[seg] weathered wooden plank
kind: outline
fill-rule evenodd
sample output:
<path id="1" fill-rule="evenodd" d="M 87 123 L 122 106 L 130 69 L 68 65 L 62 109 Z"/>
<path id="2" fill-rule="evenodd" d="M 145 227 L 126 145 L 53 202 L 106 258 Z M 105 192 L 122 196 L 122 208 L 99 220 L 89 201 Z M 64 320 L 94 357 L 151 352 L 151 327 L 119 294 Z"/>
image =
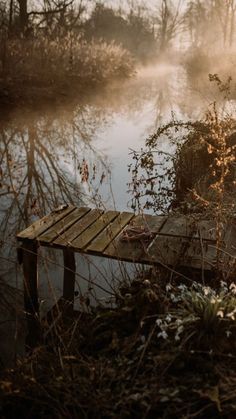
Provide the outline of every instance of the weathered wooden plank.
<path id="1" fill-rule="evenodd" d="M 198 238 L 204 240 L 214 241 L 214 243 L 217 239 L 217 221 L 216 219 L 212 220 L 198 220 L 196 226 L 196 231 L 194 231 L 193 238 Z M 219 228 L 220 228 L 221 237 L 221 241 L 224 243 L 227 232 L 227 225 L 225 224 L 221 224 Z"/>
<path id="2" fill-rule="evenodd" d="M 141 259 L 144 255 L 144 246 L 142 242 L 140 241 L 128 241 L 126 242 L 118 240 L 113 240 L 104 252 L 104 256 L 111 257 L 117 259 L 121 261 L 126 261 L 133 262 L 133 263 L 141 261 Z"/>
<path id="3" fill-rule="evenodd" d="M 58 221 L 65 217 L 68 214 L 75 210 L 76 207 L 70 205 L 60 208 L 60 207 L 52 212 L 50 214 L 35 222 L 30 226 L 26 229 L 17 235 L 17 239 L 20 240 L 33 240 L 35 239 L 49 228 Z"/>
<path id="4" fill-rule="evenodd" d="M 161 229 L 166 221 L 168 220 L 168 216 L 155 216 L 147 214 L 140 214 L 136 216 L 130 221 L 129 226 L 140 227 L 151 232 L 152 233 L 158 233 Z"/>
<path id="5" fill-rule="evenodd" d="M 37 237 L 40 242 L 50 243 L 58 237 L 62 235 L 67 230 L 83 217 L 90 211 L 90 209 L 86 207 L 80 207 L 82 208 L 77 208 L 72 212 L 61 220 L 56 223 L 45 232 Z"/>
<path id="6" fill-rule="evenodd" d="M 214 268 L 216 259 L 216 250 L 213 242 L 205 241 L 197 239 L 188 239 L 183 237 L 165 236 L 157 235 L 153 242 L 151 244 L 148 250 L 148 257 L 141 258 L 150 262 L 150 257 L 154 264 L 160 263 L 174 268 L 178 266 L 185 266 L 200 269 L 211 270 Z"/>
<path id="7" fill-rule="evenodd" d="M 217 251 L 216 246 L 214 242 L 209 240 L 199 240 L 193 239 L 190 243 L 187 249 L 182 262 L 182 266 L 209 271 L 213 270 L 216 266 L 217 258 Z"/>
<path id="8" fill-rule="evenodd" d="M 188 238 L 182 237 L 167 236 L 161 235 L 157 235 L 147 250 L 147 260 L 151 260 L 155 263 L 160 263 L 167 266 L 172 266 L 174 267 L 182 263 L 186 250 L 190 242 Z"/>
<path id="9" fill-rule="evenodd" d="M 123 212 L 100 234 L 98 236 L 91 244 L 86 250 L 86 251 L 98 253 L 103 253 L 108 246 L 111 242 L 123 229 L 132 219 L 134 216 L 134 214 L 126 212 Z M 104 256 L 106 253 L 105 251 Z"/>
<path id="10" fill-rule="evenodd" d="M 72 246 L 77 249 L 83 249 L 91 243 L 99 234 L 100 233 L 118 217 L 120 213 L 116 211 L 109 211 L 102 215 L 101 215 L 99 219 L 98 219 L 89 227 L 78 237 L 72 242 Z M 111 226 L 113 225 L 112 223 Z"/>
<path id="11" fill-rule="evenodd" d="M 115 257 L 121 260 L 127 260 L 133 262 L 137 261 L 145 256 L 145 251 L 150 243 L 153 239 L 153 235 L 157 234 L 168 217 L 162 216 L 158 216 L 146 215 L 142 215 L 144 214 L 135 216 L 119 235 L 112 242 L 106 249 L 106 256 Z M 96 251 L 100 251 L 101 247 L 97 246 L 93 246 L 92 250 Z M 134 231 L 133 236 L 128 234 L 128 239 L 126 239 L 126 233 L 132 232 L 132 228 Z"/>
<path id="12" fill-rule="evenodd" d="M 185 216 L 170 216 L 166 221 L 162 228 L 160 229 L 159 233 L 160 235 L 171 236 L 175 236 L 188 238 L 192 236 L 196 231 L 197 233 L 197 228 L 196 221 L 192 218 Z"/>
<path id="13" fill-rule="evenodd" d="M 54 240 L 53 244 L 63 246 L 72 246 L 72 242 L 100 217 L 102 215 L 103 211 L 98 209 L 93 209 L 95 210 L 92 210 L 88 213 L 80 220 L 74 224 L 61 236 Z"/>
<path id="14" fill-rule="evenodd" d="M 230 256 L 235 257 L 236 255 L 236 222 L 232 223 L 229 224 L 227 229 L 226 232 L 225 239 L 226 247 L 225 245 L 225 250 Z"/>
<path id="15" fill-rule="evenodd" d="M 236 268 L 236 224 L 235 220 L 232 220 L 230 224 L 228 224 L 225 236 L 223 249 L 220 249 L 222 260 L 222 267 L 223 269 L 228 275 L 235 274 Z"/>
<path id="16" fill-rule="evenodd" d="M 214 220 L 199 220 L 197 223 L 197 228 L 193 235 L 194 238 L 199 238 L 203 240 L 210 240 L 215 241 L 216 239 L 216 221 Z"/>

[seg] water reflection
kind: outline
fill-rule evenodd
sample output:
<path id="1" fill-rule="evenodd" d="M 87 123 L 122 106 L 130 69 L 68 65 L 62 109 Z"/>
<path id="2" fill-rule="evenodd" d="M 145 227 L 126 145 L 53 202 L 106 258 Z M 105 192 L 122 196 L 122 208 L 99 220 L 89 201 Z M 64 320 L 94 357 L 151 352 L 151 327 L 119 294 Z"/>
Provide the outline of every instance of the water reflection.
<path id="1" fill-rule="evenodd" d="M 1 232 L 3 239 L 28 224 L 35 215 L 41 216 L 51 209 L 64 202 L 80 203 L 82 198 L 77 165 L 79 159 L 86 154 L 92 153 L 97 162 L 103 162 L 102 158 L 92 145 L 91 139 L 96 128 L 101 126 L 102 122 L 98 117 L 92 119 L 86 108 L 74 114 L 67 121 L 63 117 L 59 120 L 50 116 L 38 117 L 34 115 L 26 121 L 17 119 L 11 121 L 1 127 L 0 134 L 1 148 L 0 152 L 1 172 L 1 188 L 0 192 L 1 200 Z"/>
<path id="2" fill-rule="evenodd" d="M 2 242 L 9 251 L 9 239 L 13 240 L 15 233 L 33 221 L 36 217 L 40 217 L 52 209 L 63 203 L 98 205 L 108 207 L 115 207 L 120 210 L 126 209 L 129 198 L 126 185 L 130 181 L 127 167 L 130 162 L 129 149 L 136 149 L 141 147 L 145 138 L 160 124 L 168 120 L 173 111 L 183 119 L 188 119 L 190 113 L 199 109 L 186 95 L 186 78 L 182 66 L 162 65 L 139 70 L 136 79 L 129 80 L 122 85 L 113 84 L 102 94 L 97 94 L 89 98 L 86 104 L 80 104 L 43 112 L 20 112 L 1 124 L 0 133 L 0 186 L 1 208 L 0 227 Z M 83 171 L 86 165 L 87 169 L 86 177 Z M 164 144 L 165 149 L 169 145 Z"/>
<path id="3" fill-rule="evenodd" d="M 172 110 L 183 119 L 187 119 L 200 109 L 186 94 L 186 78 L 183 69 L 179 66 L 158 65 L 158 67 L 148 68 L 139 71 L 136 78 L 128 81 L 121 85 L 113 84 L 102 94 L 96 94 L 88 99 L 86 104 L 69 105 L 53 110 L 21 112 L 2 122 L 0 130 L 0 189 L 1 205 L 0 222 L 1 244 L 1 262 L 0 275 L 8 280 L 14 277 L 16 270 L 15 263 L 9 264 L 9 257 L 13 262 L 16 260 L 15 249 L 16 244 L 14 239 L 16 232 L 28 225 L 37 217 L 41 217 L 50 210 L 65 202 L 80 205 L 82 202 L 93 206 L 98 205 L 125 211 L 129 199 L 127 184 L 130 180 L 127 167 L 130 162 L 129 149 L 139 149 L 143 144 L 144 140 L 157 126 L 170 118 Z M 101 284 L 104 280 L 100 274 L 96 274 Z M 54 286 L 57 280 L 54 274 Z M 87 270 L 91 270 L 89 263 Z M 86 167 L 86 176 L 83 175 Z M 168 149 L 168 144 L 163 145 Z"/>

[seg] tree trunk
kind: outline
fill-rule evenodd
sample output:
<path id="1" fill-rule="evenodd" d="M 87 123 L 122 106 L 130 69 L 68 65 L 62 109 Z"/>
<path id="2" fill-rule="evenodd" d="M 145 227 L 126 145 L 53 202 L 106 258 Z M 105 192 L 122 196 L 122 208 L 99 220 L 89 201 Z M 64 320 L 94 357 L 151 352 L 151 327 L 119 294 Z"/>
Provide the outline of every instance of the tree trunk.
<path id="1" fill-rule="evenodd" d="M 19 14 L 20 26 L 20 30 L 22 34 L 25 34 L 26 31 L 28 26 L 28 19 L 27 4 L 27 0 L 18 0 L 19 4 L 19 9 L 20 7 Z"/>
<path id="2" fill-rule="evenodd" d="M 229 47 L 232 48 L 234 40 L 234 35 L 235 19 L 235 14 L 236 8 L 233 0 L 231 3 L 231 15 L 230 30 L 229 43 Z"/>
<path id="3" fill-rule="evenodd" d="M 10 35 L 12 31 L 13 14 L 13 1 L 15 0 L 10 0 L 9 15 L 8 33 Z"/>

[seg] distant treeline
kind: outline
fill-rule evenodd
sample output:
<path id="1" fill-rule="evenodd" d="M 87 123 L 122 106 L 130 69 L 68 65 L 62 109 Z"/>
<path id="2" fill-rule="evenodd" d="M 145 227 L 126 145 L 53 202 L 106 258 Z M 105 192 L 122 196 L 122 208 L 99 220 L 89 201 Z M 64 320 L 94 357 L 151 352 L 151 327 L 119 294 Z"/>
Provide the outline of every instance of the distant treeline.
<path id="1" fill-rule="evenodd" d="M 97 86 L 118 78 L 127 78 L 134 74 L 137 63 L 147 64 L 158 59 L 168 59 L 175 60 L 177 56 L 185 66 L 191 78 L 204 70 L 204 74 L 213 73 L 232 74 L 232 65 L 229 63 L 234 62 L 235 24 L 236 18 L 236 0 L 201 0 L 183 1 L 160 0 L 151 8 L 149 2 L 129 0 L 120 7 L 114 5 L 110 6 L 105 1 L 69 0 L 43 0 L 39 2 L 32 0 L 0 0 L 0 100 L 7 101 L 12 96 L 13 100 L 26 94 L 30 97 L 38 95 L 40 89 L 45 88 L 45 94 L 53 94 L 61 89 L 62 93 L 68 92 L 68 87 L 81 86 L 84 90 L 89 86 Z M 216 63 L 216 57 L 218 62 L 229 64 L 212 69 L 212 63 Z M 220 58 L 224 50 L 224 61 Z M 38 90 L 33 92 L 28 87 Z M 190 52 L 183 56 L 182 52 Z"/>
<path id="2" fill-rule="evenodd" d="M 42 0 L 42 2 L 35 2 L 31 0 L 0 0 L 0 25 L 2 36 L 37 36 L 38 32 L 42 32 L 46 35 L 54 36 L 63 35 L 70 30 L 83 35 L 86 39 L 101 38 L 106 42 L 115 41 L 138 57 L 145 60 L 157 53 L 164 52 L 174 45 L 201 47 L 232 47 L 235 39 L 236 0 L 196 0 L 186 1 L 160 0 L 151 9 L 148 1 L 137 0 L 122 2 L 123 7 L 113 6 L 107 6 L 107 2 L 103 1 L 69 0 Z"/>

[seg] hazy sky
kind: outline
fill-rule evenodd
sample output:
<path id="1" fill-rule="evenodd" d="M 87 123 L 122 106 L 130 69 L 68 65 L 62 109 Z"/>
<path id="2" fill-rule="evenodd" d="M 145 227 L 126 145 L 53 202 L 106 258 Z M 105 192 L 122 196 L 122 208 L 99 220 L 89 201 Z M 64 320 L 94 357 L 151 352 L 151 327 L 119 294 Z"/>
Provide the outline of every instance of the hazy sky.
<path id="1" fill-rule="evenodd" d="M 142 4 L 154 9 L 161 5 L 162 1 L 163 0 L 106 0 L 102 1 L 104 4 L 112 6 L 117 6 L 121 5 L 123 7 L 127 7 L 127 3 L 128 4 L 133 2 L 134 5 L 142 5 Z M 171 3 L 177 6 L 178 5 L 180 4 L 182 10 L 188 3 L 188 0 L 171 0 Z"/>

